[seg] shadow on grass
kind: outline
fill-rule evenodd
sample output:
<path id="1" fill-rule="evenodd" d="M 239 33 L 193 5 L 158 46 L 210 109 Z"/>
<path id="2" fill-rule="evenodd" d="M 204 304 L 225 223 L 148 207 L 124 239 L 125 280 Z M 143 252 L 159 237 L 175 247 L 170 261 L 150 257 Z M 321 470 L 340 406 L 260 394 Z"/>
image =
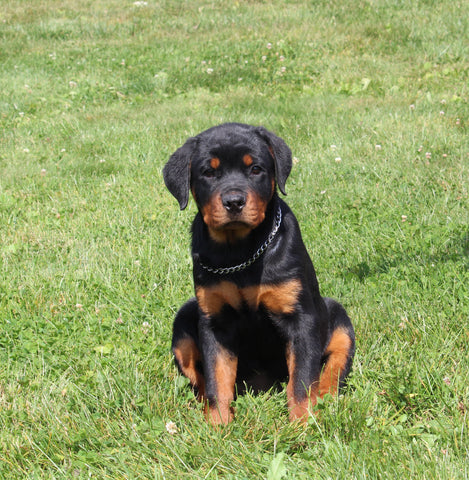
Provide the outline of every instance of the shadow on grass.
<path id="1" fill-rule="evenodd" d="M 398 251 L 390 247 L 380 253 L 376 258 L 376 262 L 361 262 L 347 269 L 347 276 L 357 278 L 360 282 L 364 282 L 368 278 L 382 274 L 387 274 L 393 269 L 405 267 L 416 263 L 417 258 L 420 264 L 435 266 L 450 262 L 455 263 L 462 263 L 465 268 L 469 268 L 469 227 L 463 226 L 452 233 L 448 238 L 441 241 L 437 252 L 431 253 L 432 245 L 422 245 L 421 242 L 416 242 L 413 248 L 408 251 Z"/>

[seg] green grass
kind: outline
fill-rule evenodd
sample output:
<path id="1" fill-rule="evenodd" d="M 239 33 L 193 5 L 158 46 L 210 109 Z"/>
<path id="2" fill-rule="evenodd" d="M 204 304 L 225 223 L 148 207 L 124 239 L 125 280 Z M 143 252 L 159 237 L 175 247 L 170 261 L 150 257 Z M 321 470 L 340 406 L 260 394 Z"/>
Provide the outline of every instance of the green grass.
<path id="1" fill-rule="evenodd" d="M 469 140 L 469 8 L 466 1 L 402 0 L 304 2 L 150 1 L 144 6 L 110 0 L 95 1 L 3 1 L 0 16 L 0 470 L 1 478 L 237 478 L 401 478 L 454 479 L 469 478 L 469 349 Z M 284 392 L 238 398 L 234 423 L 218 431 L 205 424 L 199 405 L 173 365 L 170 350 L 172 320 L 179 305 L 192 294 L 189 227 L 196 208 L 193 203 L 183 213 L 165 188 L 160 171 L 169 156 L 189 136 L 224 120 L 261 124 L 285 138 L 297 159 L 287 186 L 289 204 L 296 213 L 316 267 L 323 294 L 341 299 L 352 317 L 357 332 L 357 352 L 348 390 L 338 399 L 323 402 L 320 415 L 305 428 L 289 424 Z M 168 433 L 166 423 L 175 422 L 177 433 Z"/>

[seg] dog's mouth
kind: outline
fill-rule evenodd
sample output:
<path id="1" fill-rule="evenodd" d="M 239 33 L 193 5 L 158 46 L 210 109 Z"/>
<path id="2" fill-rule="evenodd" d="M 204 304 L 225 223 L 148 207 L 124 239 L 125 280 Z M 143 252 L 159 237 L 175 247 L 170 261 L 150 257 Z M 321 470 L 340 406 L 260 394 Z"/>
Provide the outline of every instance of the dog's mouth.
<path id="1" fill-rule="evenodd" d="M 231 221 L 221 225 L 211 226 L 213 227 L 208 226 L 209 233 L 212 239 L 219 243 L 227 243 L 234 244 L 243 239 L 248 235 L 251 231 L 255 227 L 245 222 L 241 221 Z"/>
<path id="2" fill-rule="evenodd" d="M 255 227 L 246 221 L 241 220 L 243 219 L 236 219 L 234 220 L 230 220 L 223 224 L 218 226 L 219 227 L 215 227 L 216 230 L 234 230 L 251 229 Z"/>
<path id="3" fill-rule="evenodd" d="M 238 212 L 231 212 L 226 210 L 222 210 L 219 215 L 213 215 L 210 219 L 206 216 L 209 226 L 217 230 L 240 230 L 256 228 L 265 218 L 265 211 L 262 209 L 254 208 L 250 205 L 248 207 Z M 257 205 L 253 206 L 257 208 Z"/>

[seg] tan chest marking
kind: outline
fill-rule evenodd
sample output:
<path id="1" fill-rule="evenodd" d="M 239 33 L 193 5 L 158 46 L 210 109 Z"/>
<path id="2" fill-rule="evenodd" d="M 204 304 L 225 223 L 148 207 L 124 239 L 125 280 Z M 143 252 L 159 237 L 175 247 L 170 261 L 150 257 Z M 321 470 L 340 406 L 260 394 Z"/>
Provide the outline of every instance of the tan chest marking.
<path id="1" fill-rule="evenodd" d="M 277 314 L 290 314 L 294 312 L 301 290 L 301 282 L 295 278 L 286 282 L 279 284 L 271 284 L 259 285 L 242 288 L 231 282 L 223 281 L 216 285 L 208 287 L 197 287 L 196 294 L 201 310 L 206 314 L 212 316 L 218 314 L 226 303 L 236 310 L 239 310 L 243 304 L 247 304 L 251 309 L 257 310 L 262 303 L 270 312 Z"/>
<path id="2" fill-rule="evenodd" d="M 225 304 L 231 305 L 234 309 L 238 309 L 241 305 L 242 299 L 240 291 L 234 283 L 223 281 L 216 285 L 208 287 L 196 287 L 196 294 L 200 308 L 205 314 L 210 316 L 219 313 Z"/>

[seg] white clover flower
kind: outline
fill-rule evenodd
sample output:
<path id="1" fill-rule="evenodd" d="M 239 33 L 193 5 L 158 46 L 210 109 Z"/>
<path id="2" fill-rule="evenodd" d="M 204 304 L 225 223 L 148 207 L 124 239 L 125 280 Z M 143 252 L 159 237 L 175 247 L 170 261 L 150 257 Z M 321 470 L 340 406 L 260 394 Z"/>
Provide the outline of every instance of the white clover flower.
<path id="1" fill-rule="evenodd" d="M 168 422 L 167 422 L 165 426 L 168 433 L 172 435 L 176 434 L 178 431 L 177 425 L 174 422 L 170 421 Z"/>

